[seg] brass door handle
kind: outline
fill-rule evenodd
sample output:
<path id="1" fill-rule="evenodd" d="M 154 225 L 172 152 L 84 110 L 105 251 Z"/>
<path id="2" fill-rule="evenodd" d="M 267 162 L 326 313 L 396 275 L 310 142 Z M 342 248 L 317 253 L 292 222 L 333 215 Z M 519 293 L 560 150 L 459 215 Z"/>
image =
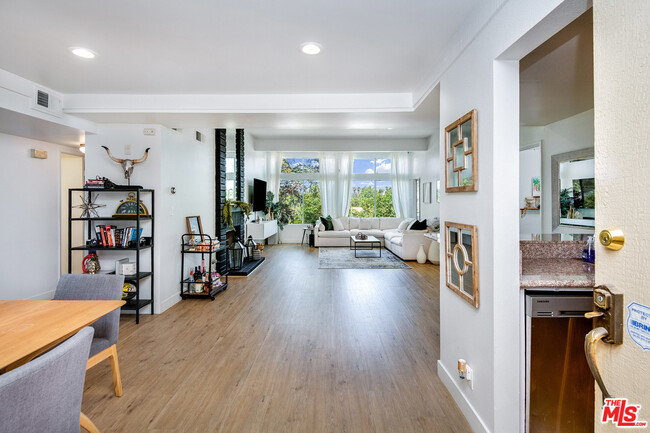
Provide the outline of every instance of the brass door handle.
<path id="1" fill-rule="evenodd" d="M 595 351 L 596 351 L 596 344 L 602 339 L 608 335 L 608 331 L 601 326 L 590 331 L 585 337 L 585 341 L 584 348 L 587 361 L 592 374 L 601 390 L 604 404 L 604 399 L 612 397 L 606 388 L 598 368 Z"/>
<path id="2" fill-rule="evenodd" d="M 591 311 L 593 312 L 589 312 L 585 313 L 584 317 L 588 319 L 592 319 L 596 317 L 601 317 L 605 314 L 603 312 L 595 311 Z"/>

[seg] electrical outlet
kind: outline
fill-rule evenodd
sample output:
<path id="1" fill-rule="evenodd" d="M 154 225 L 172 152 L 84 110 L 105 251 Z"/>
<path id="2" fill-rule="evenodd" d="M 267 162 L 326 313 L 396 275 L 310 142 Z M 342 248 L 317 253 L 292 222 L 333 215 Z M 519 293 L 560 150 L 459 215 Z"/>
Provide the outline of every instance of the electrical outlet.
<path id="1" fill-rule="evenodd" d="M 474 382 L 473 369 L 469 366 L 467 366 L 466 369 L 466 379 L 469 383 L 470 387 L 470 389 L 474 390 Z"/>
<path id="2" fill-rule="evenodd" d="M 124 154 L 127 155 L 131 155 L 131 145 L 129 144 L 125 144 L 124 147 Z"/>
<path id="3" fill-rule="evenodd" d="M 144 134 L 145 135 L 152 136 L 156 135 L 156 129 L 154 128 L 144 128 L 143 132 Z"/>
<path id="4" fill-rule="evenodd" d="M 172 207 L 174 206 L 170 207 L 169 212 L 169 216 L 174 216 L 174 207 Z"/>

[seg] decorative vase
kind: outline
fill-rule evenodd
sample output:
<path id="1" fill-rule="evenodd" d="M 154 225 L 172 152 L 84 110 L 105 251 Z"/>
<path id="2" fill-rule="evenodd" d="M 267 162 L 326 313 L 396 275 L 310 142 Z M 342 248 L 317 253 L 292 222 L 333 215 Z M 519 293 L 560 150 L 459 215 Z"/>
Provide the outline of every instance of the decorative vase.
<path id="1" fill-rule="evenodd" d="M 419 250 L 416 257 L 418 263 L 422 264 L 426 263 L 426 258 L 427 260 L 426 254 L 424 250 L 424 245 L 422 244 L 419 245 Z"/>

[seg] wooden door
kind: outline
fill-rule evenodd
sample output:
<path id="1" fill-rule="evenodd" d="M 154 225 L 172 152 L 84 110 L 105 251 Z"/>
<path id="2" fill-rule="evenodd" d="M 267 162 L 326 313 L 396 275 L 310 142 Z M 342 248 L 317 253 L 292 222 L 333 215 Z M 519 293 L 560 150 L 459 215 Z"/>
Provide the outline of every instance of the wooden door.
<path id="1" fill-rule="evenodd" d="M 650 350 L 645 350 L 631 338 L 630 307 L 634 304 L 650 308 L 650 133 L 650 54 L 649 41 L 650 3 L 646 0 L 594 0 L 595 159 L 596 205 L 596 236 L 604 229 L 619 228 L 625 233 L 625 245 L 620 251 L 612 251 L 597 244 L 596 255 L 596 284 L 611 284 L 624 292 L 625 318 L 624 344 L 620 345 L 598 344 L 596 352 L 603 379 L 613 397 L 627 398 L 629 404 L 641 404 L 638 419 L 650 422 L 650 381 L 647 374 L 650 369 Z M 611 422 L 601 424 L 602 405 L 600 393 L 597 388 L 595 402 L 595 431 L 599 433 L 621 431 Z"/>

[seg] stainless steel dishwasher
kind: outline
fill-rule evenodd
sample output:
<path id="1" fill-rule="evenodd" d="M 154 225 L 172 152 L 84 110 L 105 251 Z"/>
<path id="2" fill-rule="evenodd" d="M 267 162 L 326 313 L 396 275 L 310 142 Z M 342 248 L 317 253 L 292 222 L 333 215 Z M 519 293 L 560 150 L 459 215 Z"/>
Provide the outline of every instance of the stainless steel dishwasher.
<path id="1" fill-rule="evenodd" d="M 526 433 L 588 433 L 594 431 L 594 380 L 590 372 L 583 349 L 586 334 L 592 329 L 592 321 L 584 317 L 585 313 L 592 311 L 592 290 L 582 289 L 537 289 L 526 291 L 525 307 L 526 315 Z"/>

